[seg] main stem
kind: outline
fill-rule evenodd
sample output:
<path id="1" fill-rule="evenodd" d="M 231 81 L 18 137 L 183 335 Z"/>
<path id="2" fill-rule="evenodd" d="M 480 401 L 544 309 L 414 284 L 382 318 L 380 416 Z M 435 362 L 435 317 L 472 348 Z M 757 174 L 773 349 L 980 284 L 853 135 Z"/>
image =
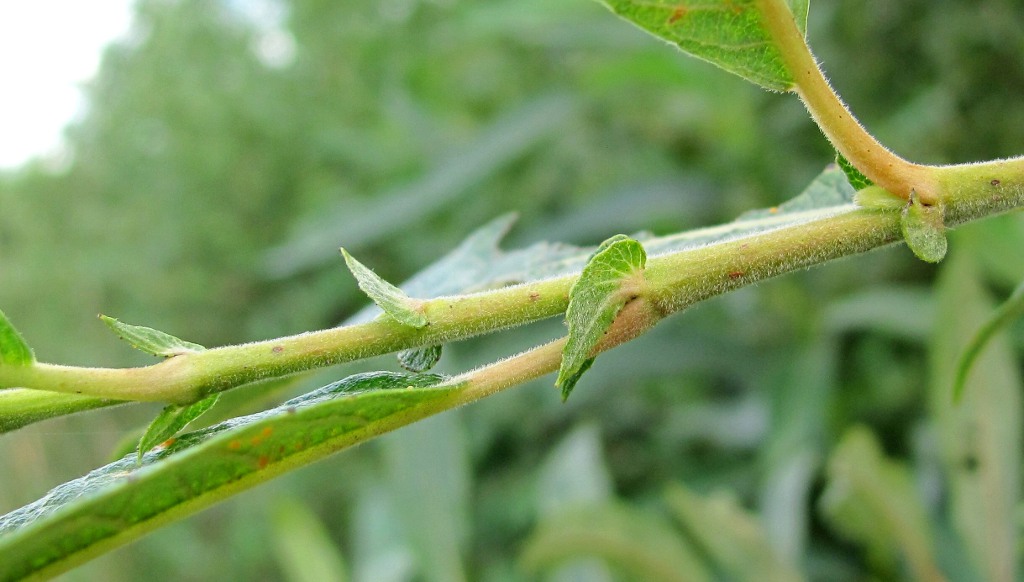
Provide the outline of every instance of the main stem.
<path id="1" fill-rule="evenodd" d="M 828 82 L 814 57 L 789 8 L 783 0 L 757 0 L 765 26 L 769 31 L 794 82 L 793 91 L 798 94 L 814 120 L 835 148 L 866 176 L 886 190 L 907 200 L 914 191 L 924 205 L 933 205 L 939 201 L 938 186 L 934 167 L 909 162 L 889 150 L 874 138 L 858 121 Z"/>
<path id="2" fill-rule="evenodd" d="M 0 390 L 0 430 L 9 430 L 54 414 L 110 404 L 110 399 L 190 402 L 209 394 L 263 379 L 419 346 L 443 343 L 559 314 L 565 310 L 574 275 L 475 294 L 434 299 L 425 303 L 429 325 L 419 331 L 383 317 L 367 323 L 249 344 L 221 348 L 175 357 L 150 367 L 123 369 L 78 368 L 37 363 L 26 367 L 0 366 L 0 388 L 33 388 L 37 390 Z M 899 212 L 851 208 L 829 217 L 721 243 L 650 257 L 647 266 L 650 303 L 662 314 L 672 313 L 706 298 L 780 274 L 900 241 Z M 938 191 L 943 195 L 948 226 L 1024 206 L 1024 158 L 979 164 L 938 168 Z M 67 396 L 54 395 L 55 391 L 70 392 Z"/>

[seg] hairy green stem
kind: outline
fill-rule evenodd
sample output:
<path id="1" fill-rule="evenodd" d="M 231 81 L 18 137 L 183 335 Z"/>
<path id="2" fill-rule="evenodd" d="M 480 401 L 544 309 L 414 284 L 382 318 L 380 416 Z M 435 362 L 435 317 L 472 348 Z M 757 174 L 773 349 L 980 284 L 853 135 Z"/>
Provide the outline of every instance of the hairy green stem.
<path id="1" fill-rule="evenodd" d="M 794 81 L 793 91 L 797 93 L 815 121 L 835 148 L 865 175 L 881 187 L 907 200 L 913 190 L 924 205 L 936 204 L 938 195 L 934 167 L 912 163 L 891 152 L 866 131 L 828 82 L 795 21 L 792 12 L 783 0 L 757 0 L 765 23 Z"/>
<path id="2" fill-rule="evenodd" d="M 410 348 L 453 341 L 556 315 L 566 310 L 569 289 L 577 277 L 573 275 L 480 293 L 434 299 L 425 302 L 425 313 L 431 324 L 421 329 L 404 326 L 385 317 L 366 323 L 255 343 L 220 348 L 174 357 L 152 366 L 126 369 L 80 368 L 39 363 L 24 367 L 0 367 L 0 388 L 29 388 L 34 390 L 0 391 L 2 395 L 25 407 L 40 406 L 60 407 L 60 413 L 103 406 L 115 400 L 194 401 L 207 395 L 258 380 Z M 647 266 L 647 294 L 651 307 L 664 316 L 712 296 L 777 275 L 900 241 L 899 212 L 850 208 L 831 216 L 718 244 L 650 257 Z M 1024 205 L 1024 158 L 986 163 L 935 168 L 948 227 Z M 0 429 L 9 430 L 45 416 L 40 412 L 20 416 L 0 398 Z M 91 396 L 60 397 L 54 391 Z M 510 368 L 504 369 L 510 382 L 515 378 Z"/>

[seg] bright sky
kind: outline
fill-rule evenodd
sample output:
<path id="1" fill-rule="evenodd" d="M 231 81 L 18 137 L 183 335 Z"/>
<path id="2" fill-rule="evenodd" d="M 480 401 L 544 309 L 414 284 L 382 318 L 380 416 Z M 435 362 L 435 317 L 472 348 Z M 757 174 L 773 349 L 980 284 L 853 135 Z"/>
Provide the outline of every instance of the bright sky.
<path id="1" fill-rule="evenodd" d="M 33 157 L 58 152 L 63 129 L 82 107 L 81 83 L 90 79 L 98 68 L 103 48 L 106 44 L 123 36 L 130 25 L 132 0 L 31 0 L 25 1 L 5 0 L 0 3 L 0 168 L 15 167 Z"/>

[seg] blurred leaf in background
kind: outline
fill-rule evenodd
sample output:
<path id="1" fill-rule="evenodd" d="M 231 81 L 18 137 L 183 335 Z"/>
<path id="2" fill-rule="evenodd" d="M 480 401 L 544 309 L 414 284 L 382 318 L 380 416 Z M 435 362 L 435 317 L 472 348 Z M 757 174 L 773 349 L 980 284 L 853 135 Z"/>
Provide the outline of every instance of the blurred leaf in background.
<path id="1" fill-rule="evenodd" d="M 506 249 L 547 241 L 593 245 L 619 231 L 668 233 L 729 220 L 749 209 L 774 206 L 800 192 L 834 155 L 796 101 L 759 90 L 633 29 L 590 0 L 267 0 L 259 2 L 140 0 L 130 36 L 107 49 L 85 113 L 68 131 L 69 158 L 58 168 L 39 162 L 0 175 L 0 304 L 41 360 L 97 366 L 145 363 L 96 322 L 96 312 L 112 313 L 212 346 L 332 326 L 366 305 L 336 251 L 342 244 L 389 281 L 402 281 L 447 253 L 475 229 L 512 210 L 520 215 Z M 948 265 L 926 266 L 900 246 L 722 296 L 665 322 L 637 341 L 602 356 L 566 406 L 546 378 L 269 483 L 71 572 L 68 580 L 298 579 L 313 572 L 342 571 L 353 580 L 531 580 L 537 575 L 523 556 L 553 555 L 557 547 L 539 547 L 557 510 L 589 498 L 588 534 L 607 533 L 608 549 L 636 547 L 635 525 L 672 547 L 659 557 L 690 562 L 707 576 L 745 571 L 755 562 L 725 564 L 671 523 L 663 492 L 678 483 L 694 493 L 694 508 L 718 507 L 714 491 L 728 490 L 728 519 L 762 528 L 768 544 L 749 558 L 770 556 L 812 580 L 861 580 L 878 572 L 864 549 L 815 511 L 829 458 L 853 425 L 869 432 L 887 458 L 905 469 L 930 524 L 942 571 L 952 580 L 1005 579 L 1015 546 L 1007 545 L 1017 485 L 1018 395 L 1024 325 L 1014 324 L 977 367 L 994 389 L 958 413 L 941 392 L 960 345 L 988 316 L 987 291 L 1004 298 L 1024 277 L 1024 217 L 1018 212 L 951 233 Z M 835 85 L 870 128 L 902 155 L 925 162 L 965 161 L 1020 154 L 1023 15 L 1017 2 L 839 0 L 810 6 L 809 38 Z M 12 509 L 101 463 L 125 433 L 147 423 L 159 407 L 137 406 L 50 421 L 0 438 L 0 512 Z M 437 371 L 459 372 L 565 332 L 558 322 L 544 323 L 446 347 Z M 245 388 L 245 399 L 229 393 L 211 414 L 257 410 L 361 368 L 350 366 L 287 383 Z M 622 565 L 590 555 L 546 574 L 616 579 Z M 296 527 L 309 537 L 302 548 L 285 540 Z M 978 488 L 992 501 L 974 511 Z M 367 365 L 398 366 L 391 357 Z M 941 270 L 940 296 L 930 289 Z"/>

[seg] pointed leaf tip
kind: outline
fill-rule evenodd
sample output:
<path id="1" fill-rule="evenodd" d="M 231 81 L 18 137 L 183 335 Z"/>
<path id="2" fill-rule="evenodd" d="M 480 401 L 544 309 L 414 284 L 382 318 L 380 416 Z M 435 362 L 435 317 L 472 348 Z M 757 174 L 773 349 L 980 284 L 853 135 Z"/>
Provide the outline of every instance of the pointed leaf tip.
<path id="1" fill-rule="evenodd" d="M 912 191 L 910 201 L 903 210 L 901 221 L 901 230 L 907 244 L 917 257 L 927 262 L 936 263 L 943 259 L 947 250 L 947 241 L 945 233 L 944 210 L 941 204 L 930 206 L 923 205 L 918 197 Z"/>
<path id="2" fill-rule="evenodd" d="M 203 351 L 205 347 L 191 342 L 185 341 L 161 331 L 146 327 L 127 324 L 116 319 L 102 314 L 98 317 L 122 339 L 126 341 L 133 347 L 149 354 L 161 357 L 170 357 Z"/>
<path id="3" fill-rule="evenodd" d="M 626 282 L 644 269 L 646 262 L 646 252 L 640 243 L 624 235 L 617 235 L 605 241 L 590 258 L 570 292 L 570 298 L 566 316 L 569 332 L 558 377 L 555 385 L 562 390 L 563 400 L 567 399 L 579 379 L 592 363 L 591 352 L 614 321 L 619 312 L 630 298 L 623 291 Z"/>
<path id="4" fill-rule="evenodd" d="M 35 361 L 34 354 L 18 331 L 10 322 L 2 311 L 0 311 L 0 366 L 29 366 Z"/>
<path id="5" fill-rule="evenodd" d="M 384 280 L 370 269 L 358 261 L 342 247 L 341 252 L 350 271 L 356 279 L 360 289 L 379 307 L 389 316 L 404 325 L 416 328 L 421 328 L 427 326 L 428 320 L 419 309 L 423 302 L 409 297 L 399 288 Z"/>

